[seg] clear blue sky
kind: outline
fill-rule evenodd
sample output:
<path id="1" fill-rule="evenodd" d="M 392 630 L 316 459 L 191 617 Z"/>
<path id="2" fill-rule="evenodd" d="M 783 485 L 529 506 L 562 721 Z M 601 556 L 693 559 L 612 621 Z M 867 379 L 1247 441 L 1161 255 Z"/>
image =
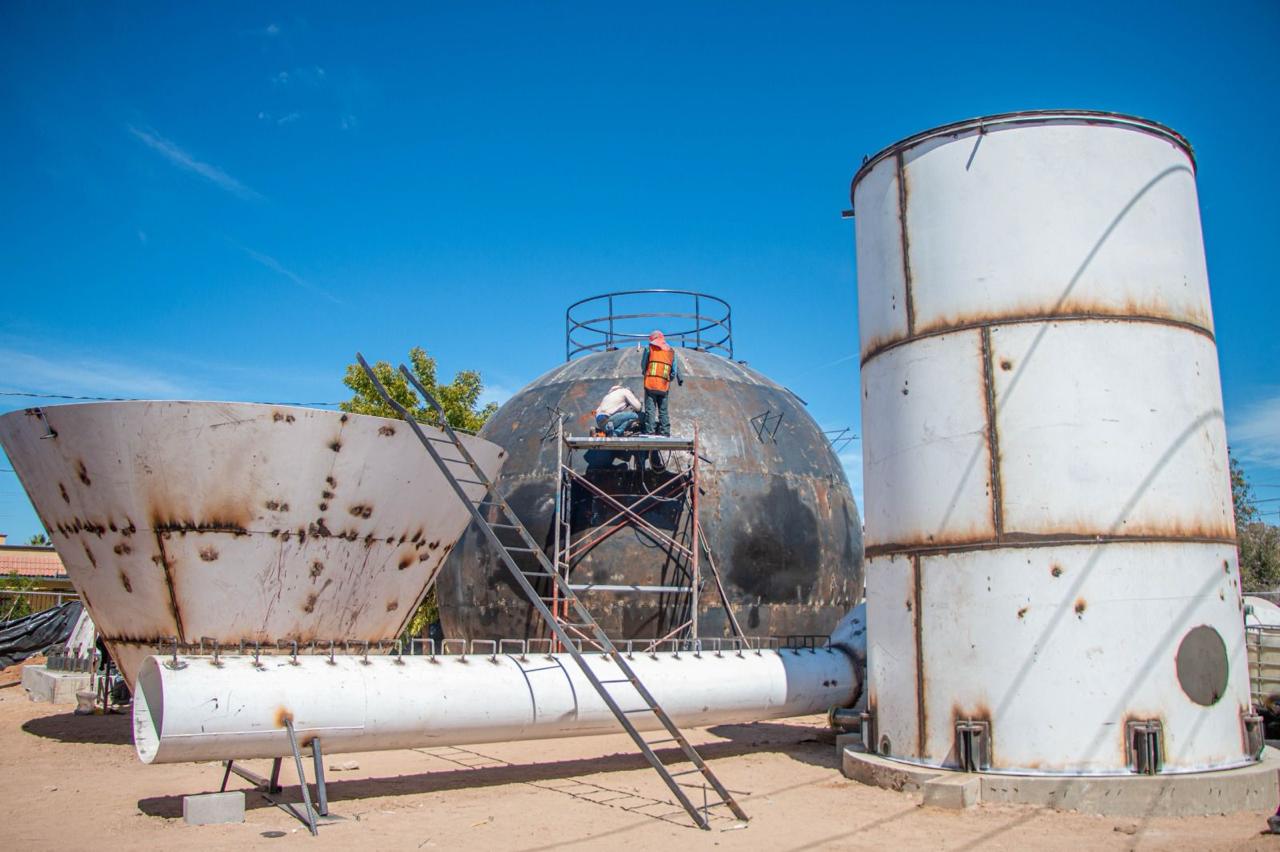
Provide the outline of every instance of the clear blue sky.
<path id="1" fill-rule="evenodd" d="M 1089 108 L 1133 113 L 1169 124 L 1194 142 L 1231 443 L 1265 498 L 1280 498 L 1280 294 L 1273 280 L 1280 191 L 1277 108 L 1280 3 L 1256 3 L 940 4 L 646 4 L 623 11 L 616 4 L 299 5 L 158 3 L 74 4 L 10 1 L 0 4 L 0 391 L 281 401 L 333 401 L 346 398 L 339 379 L 354 350 L 393 360 L 418 343 L 438 357 L 443 371 L 477 367 L 499 400 L 563 359 L 563 310 L 569 302 L 601 291 L 638 287 L 693 287 L 732 301 L 738 355 L 798 393 L 826 428 L 859 424 L 852 224 L 839 218 L 862 156 L 923 128 L 975 115 L 1031 108 Z M 23 541 L 39 527 L 14 474 L 0 472 L 0 529 Z M 860 498 L 858 443 L 845 454 Z M 7 395 L 6 409 L 36 402 Z"/>

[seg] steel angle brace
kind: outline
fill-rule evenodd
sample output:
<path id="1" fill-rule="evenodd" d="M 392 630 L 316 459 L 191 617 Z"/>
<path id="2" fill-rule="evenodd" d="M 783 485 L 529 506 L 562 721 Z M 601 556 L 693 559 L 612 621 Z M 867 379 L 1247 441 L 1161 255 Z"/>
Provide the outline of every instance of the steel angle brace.
<path id="1" fill-rule="evenodd" d="M 304 808 L 301 814 L 293 804 L 272 797 L 284 792 L 279 780 L 283 758 L 274 758 L 270 780 L 238 765 L 232 760 L 225 761 L 225 769 L 220 791 L 225 793 L 229 777 L 233 772 L 255 786 L 267 801 L 301 821 L 313 837 L 318 834 L 318 817 L 329 818 L 327 787 L 324 774 L 322 745 L 319 737 L 312 739 L 310 743 L 316 784 L 316 802 L 313 806 L 297 736 L 291 719 L 285 719 L 285 726 L 299 781 Z"/>
<path id="2" fill-rule="evenodd" d="M 594 484 L 582 479 L 582 484 L 619 511 L 614 517 L 626 517 L 636 526 L 650 535 L 655 537 L 660 542 L 667 543 L 677 550 L 687 559 L 693 559 L 692 550 L 661 531 L 631 509 L 625 506 Z M 574 555 L 581 556 L 581 546 L 578 547 L 579 553 Z"/>

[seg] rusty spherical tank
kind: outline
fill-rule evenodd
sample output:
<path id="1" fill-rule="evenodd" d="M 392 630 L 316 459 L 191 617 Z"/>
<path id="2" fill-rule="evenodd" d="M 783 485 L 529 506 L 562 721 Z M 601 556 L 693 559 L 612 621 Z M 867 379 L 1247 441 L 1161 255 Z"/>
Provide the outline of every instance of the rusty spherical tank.
<path id="1" fill-rule="evenodd" d="M 698 517 L 737 619 L 748 635 L 827 634 L 863 593 L 861 525 L 847 479 L 825 435 L 795 395 L 745 365 L 715 354 L 677 347 L 683 386 L 672 385 L 669 400 L 673 437 L 691 439 L 697 423 L 700 446 Z M 495 486 L 550 555 L 553 551 L 558 455 L 557 411 L 565 413 L 565 433 L 588 436 L 597 404 L 614 383 L 622 382 L 643 400 L 640 349 L 630 346 L 574 359 L 546 373 L 516 394 L 487 423 L 479 435 L 505 449 L 509 457 Z M 544 636 L 542 624 L 474 523 L 443 566 L 437 584 L 444 633 L 451 637 L 491 639 Z M 669 552 L 632 527 L 611 535 L 573 566 L 571 583 L 663 585 L 679 582 Z M 584 603 L 611 637 L 654 638 L 667 635 L 688 617 L 688 599 L 680 595 L 590 590 L 580 593 Z M 607 468 L 580 450 L 572 455 L 572 466 L 597 487 L 625 501 L 661 486 L 674 472 L 689 466 L 689 453 L 672 452 L 666 473 L 619 460 Z M 705 637 L 731 636 L 731 628 L 703 554 L 698 634 Z M 608 520 L 609 505 L 586 488 L 574 488 L 567 501 L 575 537 Z M 690 502 L 686 499 L 663 502 L 642 516 L 655 526 L 689 542 Z"/>

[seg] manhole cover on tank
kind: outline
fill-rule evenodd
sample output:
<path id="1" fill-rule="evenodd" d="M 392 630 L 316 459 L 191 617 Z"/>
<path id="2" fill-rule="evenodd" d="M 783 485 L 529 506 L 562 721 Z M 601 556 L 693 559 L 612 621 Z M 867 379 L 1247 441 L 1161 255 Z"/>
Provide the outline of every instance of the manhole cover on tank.
<path id="1" fill-rule="evenodd" d="M 1225 644 L 1217 630 L 1207 625 L 1202 625 L 1194 628 L 1184 637 L 1177 652 L 1176 663 L 1177 676 L 1182 689 L 1191 700 L 1203 706 L 1210 706 L 1216 703 L 1225 692 L 1228 679 L 1228 662 Z"/>

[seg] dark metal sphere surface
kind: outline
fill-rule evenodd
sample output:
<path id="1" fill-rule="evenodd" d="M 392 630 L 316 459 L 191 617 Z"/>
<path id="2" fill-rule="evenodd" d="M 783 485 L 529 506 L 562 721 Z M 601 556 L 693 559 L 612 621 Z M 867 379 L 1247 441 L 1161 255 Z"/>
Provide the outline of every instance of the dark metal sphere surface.
<path id="1" fill-rule="evenodd" d="M 671 385 L 669 404 L 673 436 L 691 438 L 697 422 L 701 447 L 699 518 L 739 623 L 748 635 L 827 634 L 863 592 L 861 523 L 846 477 L 825 435 L 792 393 L 742 364 L 692 349 L 677 349 L 684 385 Z M 567 413 L 566 433 L 585 437 L 592 430 L 594 409 L 613 383 L 622 381 L 643 401 L 639 349 L 629 348 L 581 357 L 553 369 L 517 393 L 488 422 L 479 435 L 505 448 L 509 457 L 495 486 L 534 536 L 551 554 L 557 459 L 555 410 Z M 443 565 L 437 584 L 443 628 L 448 637 L 475 639 L 521 638 L 547 635 L 541 621 L 474 523 Z M 658 585 L 679 584 L 668 552 L 630 527 L 611 536 L 575 565 L 573 583 Z M 653 638 L 667 634 L 687 618 L 688 606 L 677 594 L 590 592 L 580 594 L 597 621 L 613 638 Z M 604 470 L 575 452 L 574 467 L 611 495 L 642 495 L 688 464 L 688 453 L 673 453 L 669 472 L 637 471 L 623 460 Z M 705 637 L 730 636 L 732 631 L 704 561 L 699 634 Z M 571 497 L 575 538 L 610 514 L 608 506 L 581 487 Z M 688 504 L 672 500 L 643 514 L 654 526 L 688 536 Z"/>

